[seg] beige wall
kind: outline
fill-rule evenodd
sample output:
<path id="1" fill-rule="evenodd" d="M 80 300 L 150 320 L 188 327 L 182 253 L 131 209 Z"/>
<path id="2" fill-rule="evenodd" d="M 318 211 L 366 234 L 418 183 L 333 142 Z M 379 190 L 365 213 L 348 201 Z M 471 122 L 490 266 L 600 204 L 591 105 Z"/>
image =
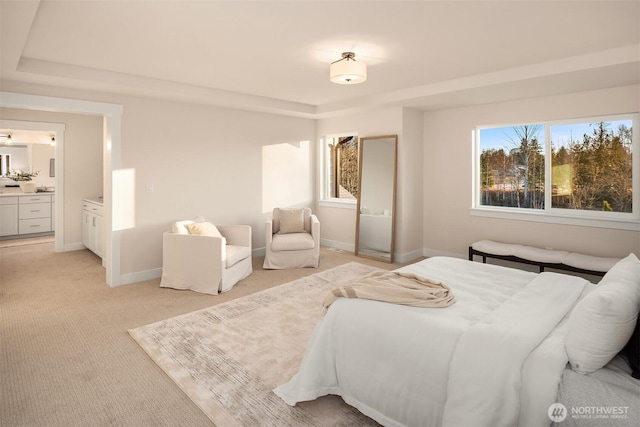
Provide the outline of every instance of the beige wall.
<path id="1" fill-rule="evenodd" d="M 122 125 L 122 167 L 135 169 L 135 228 L 124 232 L 122 236 L 122 256 L 121 267 L 123 274 L 132 273 L 162 267 L 162 233 L 170 228 L 172 222 L 200 215 L 217 224 L 247 224 L 253 227 L 253 249 L 265 248 L 265 222 L 274 206 L 311 206 L 313 198 L 312 189 L 313 177 L 315 124 L 313 120 L 293 118 L 140 98 L 123 99 L 124 111 Z M 153 185 L 153 192 L 147 191 L 147 184 Z M 269 194 L 268 203 L 264 203 L 265 194 Z"/>
<path id="2" fill-rule="evenodd" d="M 55 177 L 50 177 L 50 159 L 55 159 L 55 147 L 45 144 L 34 144 L 31 146 L 32 152 L 32 160 L 33 170 L 39 172 L 39 173 L 35 180 L 39 187 L 55 187 Z"/>
<path id="3" fill-rule="evenodd" d="M 400 108 L 389 108 L 376 110 L 345 116 L 318 120 L 317 129 L 317 139 L 327 135 L 355 132 L 361 137 L 384 135 L 398 135 L 398 144 L 396 204 L 396 229 L 395 252 L 398 259 L 405 261 L 422 255 L 422 124 L 423 118 L 421 112 Z M 353 249 L 355 241 L 356 211 L 352 209 L 318 206 L 316 210 L 321 223 L 322 237 L 327 243 L 340 247 Z M 316 194 L 320 195 L 320 188 L 317 186 Z"/>
<path id="4" fill-rule="evenodd" d="M 573 250 L 604 256 L 622 256 L 632 251 L 640 254 L 640 236 L 638 232 L 494 219 L 471 216 L 471 132 L 477 125 L 567 118 L 638 111 L 638 86 L 563 96 L 525 100 L 423 113 L 403 108 L 385 108 L 339 117 L 316 120 L 295 118 L 160 100 L 2 82 L 5 91 L 114 103 L 123 106 L 121 145 L 122 167 L 135 170 L 134 227 L 121 233 L 121 273 L 131 277 L 159 274 L 162 261 L 162 234 L 174 220 L 202 215 L 216 223 L 241 223 L 253 226 L 253 249 L 264 248 L 264 221 L 270 216 L 270 207 L 288 205 L 313 206 L 321 221 L 322 241 L 338 247 L 353 247 L 355 236 L 355 210 L 314 205 L 319 195 L 317 141 L 322 135 L 355 132 L 361 136 L 397 134 L 399 138 L 396 240 L 396 254 L 402 262 L 424 255 L 446 254 L 464 256 L 470 243 L 485 238 Z M 65 123 L 67 127 L 65 149 L 65 245 L 80 241 L 80 199 L 100 191 L 103 182 L 96 171 L 102 169 L 102 119 L 95 117 L 2 109 L 2 118 Z M 154 191 L 146 191 L 150 183 Z"/>
<path id="5" fill-rule="evenodd" d="M 640 233 L 632 231 L 478 217 L 470 215 L 472 191 L 472 148 L 471 135 L 476 126 L 564 119 L 633 112 L 640 111 L 638 85 L 569 95 L 531 99 L 424 113 L 424 233 L 423 242 L 426 254 L 441 253 L 465 256 L 469 244 L 481 239 L 489 239 L 585 253 L 599 256 L 622 257 L 632 252 L 640 255 Z"/>
<path id="6" fill-rule="evenodd" d="M 65 247 L 78 247 L 81 243 L 81 219 L 82 197 L 101 195 L 103 183 L 102 166 L 102 142 L 103 136 L 102 117 L 86 115 L 55 113 L 53 112 L 0 108 L 0 118 L 7 120 L 14 120 L 65 124 L 64 147 L 64 230 L 63 243 Z M 40 173 L 38 183 L 41 176 L 48 177 L 49 173 L 48 158 L 45 164 L 36 168 Z"/>
<path id="7" fill-rule="evenodd" d="M 253 226 L 253 248 L 264 248 L 264 224 L 270 213 L 263 205 L 264 185 L 268 185 L 270 203 L 308 206 L 312 205 L 315 168 L 315 121 L 311 120 L 159 100 L 45 86 L 29 85 L 2 81 L 3 91 L 112 103 L 123 105 L 121 140 L 121 168 L 135 170 L 135 206 L 131 207 L 136 227 L 121 231 L 120 270 L 125 282 L 159 274 L 162 263 L 162 234 L 174 221 L 200 215 L 218 224 L 240 223 Z M 65 181 L 65 192 L 69 186 L 83 187 L 72 191 L 81 198 L 94 190 L 84 188 L 83 182 L 75 174 Z M 79 207 L 78 218 L 66 220 L 81 224 Z M 67 120 L 42 119 L 38 120 L 67 123 Z M 70 151 L 65 147 L 65 157 L 75 155 Z M 83 165 L 95 172 L 99 166 Z M 153 192 L 147 192 L 147 184 L 153 184 Z M 100 141 L 102 141 L 102 121 L 100 117 Z M 48 114 L 36 112 L 33 117 Z M 76 240 L 80 242 L 80 227 Z M 102 154 L 102 144 L 97 150 Z M 278 152 L 284 156 L 279 161 Z"/>

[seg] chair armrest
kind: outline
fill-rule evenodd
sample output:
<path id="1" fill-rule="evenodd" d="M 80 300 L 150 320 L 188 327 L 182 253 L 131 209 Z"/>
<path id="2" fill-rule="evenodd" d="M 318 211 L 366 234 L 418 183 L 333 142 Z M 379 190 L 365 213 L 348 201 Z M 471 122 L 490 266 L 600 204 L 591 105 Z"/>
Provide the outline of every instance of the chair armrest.
<path id="1" fill-rule="evenodd" d="M 181 260 L 189 265 L 214 265 L 218 264 L 218 269 L 220 269 L 225 242 L 224 238 L 211 236 L 189 235 L 167 232 L 163 233 L 163 259 L 164 264 L 172 264 L 174 261 Z"/>
<path id="2" fill-rule="evenodd" d="M 252 232 L 251 226 L 247 225 L 217 225 L 217 227 L 220 232 L 226 239 L 226 244 L 240 246 L 246 246 L 251 248 L 252 244 L 251 240 Z"/>
<path id="3" fill-rule="evenodd" d="M 265 228 L 265 242 L 267 247 L 270 247 L 271 244 L 273 239 L 273 219 L 269 219 L 266 221 Z"/>
<path id="4" fill-rule="evenodd" d="M 315 236 L 317 234 L 319 234 L 320 226 L 319 220 L 318 219 L 316 215 L 311 215 L 310 219 L 311 223 L 311 234 Z"/>
<path id="5" fill-rule="evenodd" d="M 311 221 L 311 234 L 313 238 L 317 245 L 319 243 L 320 235 L 320 224 L 318 219 L 316 215 L 311 215 L 310 219 Z"/>

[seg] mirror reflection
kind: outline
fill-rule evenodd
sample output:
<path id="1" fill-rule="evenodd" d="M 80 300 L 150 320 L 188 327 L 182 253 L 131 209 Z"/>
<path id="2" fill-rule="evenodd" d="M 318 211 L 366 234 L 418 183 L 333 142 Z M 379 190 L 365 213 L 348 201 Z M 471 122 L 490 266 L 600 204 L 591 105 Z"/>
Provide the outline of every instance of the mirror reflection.
<path id="1" fill-rule="evenodd" d="M 389 262 L 393 262 L 396 170 L 397 135 L 388 135 L 386 136 L 366 137 L 360 138 L 359 149 L 359 184 L 357 210 L 355 255 Z"/>

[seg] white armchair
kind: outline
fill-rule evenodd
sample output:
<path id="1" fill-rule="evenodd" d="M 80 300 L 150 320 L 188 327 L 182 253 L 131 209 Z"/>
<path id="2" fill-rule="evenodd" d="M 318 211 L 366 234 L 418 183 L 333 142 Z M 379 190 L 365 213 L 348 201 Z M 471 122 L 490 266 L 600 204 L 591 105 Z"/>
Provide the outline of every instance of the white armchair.
<path id="1" fill-rule="evenodd" d="M 294 209 L 274 208 L 272 218 L 266 221 L 266 253 L 263 268 L 268 269 L 280 269 L 310 267 L 318 268 L 320 255 L 320 224 L 316 216 L 312 214 L 309 208 Z"/>
<path id="2" fill-rule="evenodd" d="M 186 289 L 209 294 L 216 294 L 227 291 L 233 287 L 236 283 L 250 275 L 252 271 L 251 227 L 247 225 L 238 225 L 216 226 L 206 222 L 181 221 L 174 224 L 172 232 L 164 232 L 163 237 L 163 266 L 160 286 L 177 289 Z"/>

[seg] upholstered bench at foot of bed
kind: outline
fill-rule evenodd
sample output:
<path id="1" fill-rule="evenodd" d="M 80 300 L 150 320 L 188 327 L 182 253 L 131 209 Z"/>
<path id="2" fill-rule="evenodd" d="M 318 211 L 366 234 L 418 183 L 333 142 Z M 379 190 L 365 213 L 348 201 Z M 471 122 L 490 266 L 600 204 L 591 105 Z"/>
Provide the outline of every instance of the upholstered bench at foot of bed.
<path id="1" fill-rule="evenodd" d="M 473 261 L 475 255 L 482 256 L 483 264 L 489 258 L 511 261 L 538 266 L 541 273 L 546 268 L 556 269 L 578 273 L 602 276 L 620 259 L 614 258 L 599 257 L 564 251 L 546 249 L 529 246 L 496 242 L 488 240 L 482 240 L 469 245 L 469 260 Z"/>

